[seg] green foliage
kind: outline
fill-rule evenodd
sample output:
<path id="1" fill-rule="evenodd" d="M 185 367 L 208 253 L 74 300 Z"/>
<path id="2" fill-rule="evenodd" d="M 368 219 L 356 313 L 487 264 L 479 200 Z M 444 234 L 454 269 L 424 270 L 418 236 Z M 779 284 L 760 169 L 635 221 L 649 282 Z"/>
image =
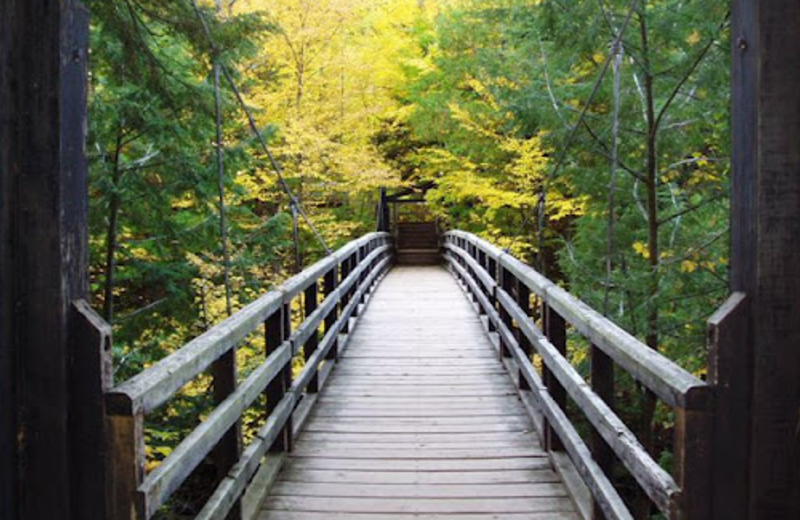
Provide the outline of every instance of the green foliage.
<path id="1" fill-rule="evenodd" d="M 630 6 L 629 0 L 441 0 L 437 2 L 412 0 L 252 0 L 199 2 L 217 44 L 212 49 L 189 1 L 107 0 L 89 2 L 93 13 L 89 151 L 90 159 L 92 286 L 98 306 L 115 301 L 106 311 L 114 324 L 117 380 L 134 375 L 226 317 L 216 162 L 215 100 L 211 61 L 218 60 L 230 70 L 294 191 L 331 247 L 373 228 L 377 187 L 426 186 L 430 212 L 448 225 L 476 232 L 527 260 L 544 259 L 548 275 L 637 336 L 699 376 L 704 376 L 704 321 L 727 292 L 729 163 L 727 1 L 641 1 L 623 38 L 618 94 L 610 67 L 591 105 L 586 106 Z M 234 311 L 289 276 L 295 267 L 290 206 L 231 89 L 223 85 L 222 106 L 228 245 L 231 256 L 230 284 Z M 156 465 L 210 408 L 209 379 L 204 376 L 191 384 L 147 425 L 151 465 Z M 620 375 L 617 400 L 621 416 L 631 424 L 637 416 L 641 390 Z M 238 352 L 244 375 L 263 357 L 263 339 L 255 335 Z M 619 100 L 618 162 L 613 209 L 609 201 L 615 97 Z M 325 253 L 308 228 L 300 224 L 301 263 L 311 263 Z M 655 413 L 656 453 L 667 447 L 673 418 L 661 408 Z M 588 372 L 587 344 L 571 337 L 570 356 L 581 372 Z M 250 411 L 247 424 L 256 422 L 258 412 Z M 536 213 L 544 193 L 544 216 Z"/>

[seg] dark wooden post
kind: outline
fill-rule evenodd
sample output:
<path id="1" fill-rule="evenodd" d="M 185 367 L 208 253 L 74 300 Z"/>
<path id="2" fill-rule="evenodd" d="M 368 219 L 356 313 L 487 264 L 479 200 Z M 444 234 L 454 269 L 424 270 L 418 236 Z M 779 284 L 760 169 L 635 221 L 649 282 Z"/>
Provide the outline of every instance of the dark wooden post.
<path id="1" fill-rule="evenodd" d="M 512 298 L 514 298 L 514 288 L 515 280 L 511 273 L 501 265 L 498 268 L 500 277 L 499 282 L 500 287 Z M 504 305 L 499 305 L 499 311 L 500 319 L 512 334 L 514 334 L 513 320 Z M 503 340 L 501 335 L 500 346 L 500 350 L 499 354 L 501 359 L 511 356 L 510 346 Z"/>
<path id="2" fill-rule="evenodd" d="M 544 305 L 544 332 L 548 339 L 562 355 L 566 355 L 566 321 L 545 302 Z M 554 400 L 566 414 L 566 391 L 548 368 L 543 366 L 544 383 Z M 555 433 L 549 426 L 545 431 L 545 441 L 547 449 L 553 451 L 563 451 L 563 445 Z"/>
<path id="3" fill-rule="evenodd" d="M 339 269 L 338 270 L 338 265 L 334 265 L 324 276 L 324 287 L 323 287 L 325 296 L 328 297 L 336 290 L 337 286 Z M 325 318 L 325 333 L 327 334 L 334 326 L 338 320 L 339 314 L 338 306 L 334 306 Z M 334 339 L 334 343 L 325 359 L 334 361 L 338 360 L 338 339 Z"/>
<path id="4" fill-rule="evenodd" d="M 348 278 L 351 272 L 351 265 L 349 257 L 340 263 L 340 279 L 342 283 Z M 348 290 L 342 295 L 339 306 L 340 314 L 347 306 L 351 298 L 352 291 Z M 350 327 L 349 318 L 343 323 L 342 332 L 346 334 L 350 332 Z"/>
<path id="5" fill-rule="evenodd" d="M 242 449 L 242 434 L 241 421 L 237 421 L 224 435 L 213 451 L 213 460 L 216 467 L 216 474 L 217 482 L 221 482 L 239 460 Z M 213 395 L 215 404 L 218 405 L 237 389 L 237 370 L 236 349 L 234 348 L 222 356 L 212 364 L 211 371 L 213 382 Z M 241 508 L 238 501 L 231 509 L 227 519 L 234 520 L 241 518 Z"/>
<path id="6" fill-rule="evenodd" d="M 711 326 L 722 333 L 711 355 L 722 356 L 722 364 L 710 359 L 718 396 L 715 441 L 722 451 L 715 455 L 715 518 L 800 519 L 800 246 L 800 52 L 800 39 L 797 34 L 800 17 L 800 3 L 796 0 L 734 1 L 733 52 L 733 164 L 731 289 L 745 296 L 727 315 L 717 315 Z M 729 334 L 737 327 L 731 320 L 738 314 L 746 314 L 746 338 Z M 747 482 L 736 477 L 748 473 Z"/>
<path id="7" fill-rule="evenodd" d="M 516 279 L 516 301 L 526 316 L 531 316 L 530 293 L 528 286 Z M 527 336 L 522 332 L 518 326 L 515 331 L 518 342 L 528 361 L 532 361 L 533 347 Z M 520 389 L 525 390 L 531 390 L 528 380 L 523 376 L 521 368 L 518 375 Z"/>
<path id="8" fill-rule="evenodd" d="M 318 280 L 315 280 L 304 292 L 304 310 L 306 319 L 317 309 L 318 303 Z M 317 349 L 319 342 L 319 326 L 313 332 L 305 344 L 303 350 L 305 360 L 308 361 Z M 319 388 L 318 370 L 316 370 L 314 375 L 305 390 L 309 393 L 316 393 Z"/>
<path id="9" fill-rule="evenodd" d="M 498 268 L 497 261 L 493 258 L 489 257 L 487 261 L 487 270 L 494 280 L 498 283 Z M 495 294 L 490 294 L 489 299 L 491 306 L 496 309 L 497 307 L 497 300 Z M 489 332 L 495 332 L 497 329 L 493 321 L 490 318 L 487 323 Z"/>
<path id="10" fill-rule="evenodd" d="M 282 305 L 280 309 L 269 316 L 265 324 L 266 357 L 280 347 L 289 335 L 290 327 L 290 305 Z M 291 361 L 286 371 L 279 377 L 274 378 L 267 387 L 266 394 L 267 401 L 266 405 L 267 415 L 272 413 L 284 397 L 291 384 Z M 278 453 L 289 451 L 291 446 L 292 429 L 291 416 L 282 433 L 270 449 L 270 452 Z"/>
<path id="11" fill-rule="evenodd" d="M 388 232 L 391 230 L 390 221 L 389 205 L 387 199 L 386 188 L 380 188 L 380 195 L 378 207 L 377 224 L 377 231 L 382 232 Z"/>
<path id="12" fill-rule="evenodd" d="M 591 345 L 590 357 L 591 371 L 591 383 L 593 391 L 613 410 L 614 404 L 614 361 L 595 345 Z M 606 475 L 613 481 L 613 452 L 599 433 L 593 429 L 591 436 L 591 447 L 592 455 Z M 593 505 L 593 519 L 598 520 L 605 518 L 599 504 L 595 501 Z"/>
<path id="13" fill-rule="evenodd" d="M 105 518 L 103 486 L 104 459 L 101 393 L 104 383 L 98 342 L 109 330 L 78 302 L 87 297 L 87 186 L 85 148 L 87 76 L 88 11 L 76 0 L 3 0 L 0 4 L 0 208 L 0 432 L 0 515 L 3 519 L 34 518 Z M 82 417 L 92 417 L 91 421 L 77 423 Z"/>

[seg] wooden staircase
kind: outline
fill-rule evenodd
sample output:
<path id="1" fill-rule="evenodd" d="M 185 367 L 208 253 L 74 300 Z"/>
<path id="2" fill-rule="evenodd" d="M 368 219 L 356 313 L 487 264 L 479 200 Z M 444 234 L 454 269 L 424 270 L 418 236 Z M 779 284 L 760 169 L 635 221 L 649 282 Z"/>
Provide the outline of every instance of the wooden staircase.
<path id="1" fill-rule="evenodd" d="M 397 226 L 396 247 L 398 265 L 437 265 L 442 263 L 439 247 L 439 235 L 436 223 L 432 222 L 399 222 Z"/>

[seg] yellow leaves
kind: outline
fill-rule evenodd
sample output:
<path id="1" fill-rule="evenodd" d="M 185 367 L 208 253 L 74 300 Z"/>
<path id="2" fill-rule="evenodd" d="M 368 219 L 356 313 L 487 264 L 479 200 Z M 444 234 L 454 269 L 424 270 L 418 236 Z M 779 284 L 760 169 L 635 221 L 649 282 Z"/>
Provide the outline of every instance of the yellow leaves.
<path id="1" fill-rule="evenodd" d="M 695 271 L 697 269 L 698 265 L 697 263 L 691 260 L 683 260 L 681 263 L 681 272 L 686 273 L 691 273 Z"/>
<path id="2" fill-rule="evenodd" d="M 147 250 L 147 249 L 140 247 L 133 247 L 128 249 L 128 251 L 135 259 L 143 261 L 154 261 L 158 258 Z"/>
<path id="3" fill-rule="evenodd" d="M 480 81 L 474 77 L 470 77 L 465 82 L 466 85 L 476 92 L 489 107 L 495 111 L 499 111 L 500 109 L 494 97 L 485 85 Z"/>
<path id="4" fill-rule="evenodd" d="M 701 37 L 698 31 L 694 29 L 686 39 L 686 43 L 687 43 L 692 46 L 693 46 L 699 43 L 701 39 Z"/>
<path id="5" fill-rule="evenodd" d="M 171 204 L 173 209 L 187 209 L 195 207 L 196 203 L 195 198 L 191 192 L 187 192 L 180 198 L 174 199 Z"/>
<path id="6" fill-rule="evenodd" d="M 637 241 L 632 244 L 633 250 L 644 258 L 649 260 L 650 255 L 647 244 L 641 241 Z"/>

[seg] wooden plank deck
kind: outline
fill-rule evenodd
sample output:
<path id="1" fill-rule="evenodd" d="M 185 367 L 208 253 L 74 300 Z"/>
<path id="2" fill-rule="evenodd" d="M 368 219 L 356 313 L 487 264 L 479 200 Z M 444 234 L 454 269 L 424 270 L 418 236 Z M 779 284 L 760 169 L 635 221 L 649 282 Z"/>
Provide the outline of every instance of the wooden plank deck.
<path id="1" fill-rule="evenodd" d="M 351 337 L 340 362 L 323 391 L 295 447 L 263 505 L 258 520 L 385 519 L 521 519 L 578 520 L 577 512 L 564 486 L 539 445 L 531 423 L 502 364 L 498 361 L 478 318 L 452 277 L 441 267 L 397 267 L 385 278 Z"/>

